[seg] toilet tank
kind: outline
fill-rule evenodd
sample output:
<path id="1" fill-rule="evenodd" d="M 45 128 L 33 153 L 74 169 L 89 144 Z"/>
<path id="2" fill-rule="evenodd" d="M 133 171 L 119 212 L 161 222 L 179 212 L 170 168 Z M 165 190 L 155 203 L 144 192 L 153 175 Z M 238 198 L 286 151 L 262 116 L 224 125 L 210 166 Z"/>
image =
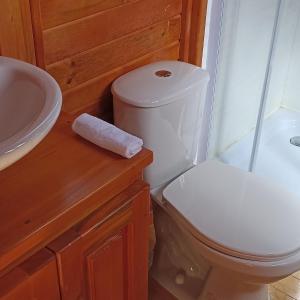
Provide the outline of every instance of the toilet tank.
<path id="1" fill-rule="evenodd" d="M 196 159 L 206 90 L 209 79 L 208 72 L 196 66 L 182 62 L 174 61 L 160 61 L 136 69 L 122 76 L 115 81 L 112 86 L 115 125 L 122 129 L 143 139 L 145 147 L 152 150 L 154 155 L 154 162 L 144 171 L 144 178 L 152 188 L 158 187 L 170 181 L 191 167 Z"/>

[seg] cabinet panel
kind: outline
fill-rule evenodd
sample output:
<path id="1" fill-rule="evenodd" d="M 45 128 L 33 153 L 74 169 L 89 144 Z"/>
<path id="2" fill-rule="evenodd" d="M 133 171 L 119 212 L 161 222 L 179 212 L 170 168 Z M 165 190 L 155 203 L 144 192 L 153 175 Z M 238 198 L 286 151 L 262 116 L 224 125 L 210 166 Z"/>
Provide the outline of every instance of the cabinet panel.
<path id="1" fill-rule="evenodd" d="M 103 207 L 75 226 L 48 246 L 57 255 L 62 299 L 67 300 L 89 299 L 100 300 L 147 299 L 148 226 L 149 222 L 149 187 L 140 180 L 113 199 Z"/>
<path id="2" fill-rule="evenodd" d="M 0 300 L 59 300 L 60 296 L 58 280 L 56 263 L 54 255 L 48 250 L 43 249 L 34 255 L 0 279 Z"/>
<path id="3" fill-rule="evenodd" d="M 92 254 L 87 256 L 88 274 L 90 297 L 92 300 L 103 299 L 112 300 L 123 299 L 123 295 L 126 291 L 125 286 L 126 286 L 125 277 L 127 267 L 126 239 L 126 234 L 124 230 L 109 240 L 101 247 L 96 249 Z"/>

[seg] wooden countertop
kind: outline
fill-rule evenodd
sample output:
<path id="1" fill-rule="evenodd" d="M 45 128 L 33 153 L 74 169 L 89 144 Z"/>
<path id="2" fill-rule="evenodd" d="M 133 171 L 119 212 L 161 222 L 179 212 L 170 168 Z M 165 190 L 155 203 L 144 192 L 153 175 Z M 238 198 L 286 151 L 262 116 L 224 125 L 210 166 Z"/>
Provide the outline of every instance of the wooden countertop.
<path id="1" fill-rule="evenodd" d="M 143 168 L 150 164 L 152 160 L 152 153 L 148 150 L 144 149 L 132 159 L 125 159 L 108 151 L 102 149 L 86 141 L 72 132 L 71 127 L 71 118 L 66 115 L 62 115 L 48 136 L 30 153 L 15 164 L 0 172 L 0 274 L 6 271 L 50 242 L 93 211 L 101 206 L 136 180 Z"/>

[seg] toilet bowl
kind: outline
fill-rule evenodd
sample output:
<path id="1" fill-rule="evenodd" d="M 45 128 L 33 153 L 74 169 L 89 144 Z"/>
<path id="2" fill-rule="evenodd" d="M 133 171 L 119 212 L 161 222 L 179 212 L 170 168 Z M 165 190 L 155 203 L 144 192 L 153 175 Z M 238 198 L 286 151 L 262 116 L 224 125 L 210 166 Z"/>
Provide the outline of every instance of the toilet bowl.
<path id="1" fill-rule="evenodd" d="M 164 227 L 163 222 L 173 224 L 166 231 L 164 239 L 171 235 L 173 239 L 178 238 L 185 244 L 185 248 L 193 251 L 195 258 L 204 257 L 212 266 L 201 294 L 193 299 L 263 300 L 268 299 L 268 293 L 267 284 L 281 279 L 300 269 L 300 254 L 298 232 L 299 199 L 293 195 L 271 183 L 250 173 L 213 161 L 208 161 L 191 169 L 180 176 L 168 185 L 158 191 L 152 189 L 152 196 L 164 214 L 159 215 L 160 227 Z M 191 262 L 187 263 L 183 260 L 174 263 L 179 270 L 186 270 L 198 263 Z M 220 216 L 224 216 L 222 230 L 217 232 Z M 212 184 L 217 188 L 212 193 Z M 241 220 L 233 218 L 238 215 Z M 161 272 L 158 267 L 156 272 Z M 261 231 L 254 235 L 257 230 Z M 226 207 L 231 209 L 226 211 Z M 260 212 L 256 212 L 259 207 Z M 218 222 L 212 218 L 217 218 Z M 230 238 L 235 235 L 235 239 Z"/>
<path id="2" fill-rule="evenodd" d="M 212 266 L 199 299 L 262 300 L 268 299 L 267 284 L 281 279 L 300 269 L 300 240 L 298 232 L 299 224 L 298 218 L 300 206 L 299 200 L 296 196 L 266 180 L 255 175 L 215 161 L 208 161 L 186 172 L 172 182 L 163 190 L 161 206 L 175 223 L 179 225 L 185 236 L 185 241 L 189 243 L 189 248 L 196 249 Z M 222 226 L 217 225 L 222 221 Z"/>
<path id="3" fill-rule="evenodd" d="M 179 299 L 187 299 L 204 300 L 208 299 L 227 300 L 268 300 L 267 283 L 281 279 L 300 269 L 300 236 L 298 232 L 300 225 L 300 201 L 296 197 L 272 183 L 255 175 L 215 161 L 208 161 L 197 165 L 197 153 L 199 149 L 199 133 L 203 120 L 203 106 L 209 77 L 206 71 L 186 63 L 175 61 L 163 61 L 141 67 L 122 76 L 113 83 L 112 89 L 114 104 L 114 119 L 117 126 L 144 139 L 144 145 L 154 152 L 154 163 L 145 170 L 144 177 L 150 185 L 153 200 L 158 203 L 159 211 L 155 214 L 159 245 L 153 269 L 157 278 L 161 278 L 165 270 L 172 270 L 168 265 L 165 269 L 159 268 L 169 260 L 176 272 L 166 273 L 165 278 L 170 279 L 177 290 Z M 165 279 L 160 282 L 168 288 L 169 283 Z M 184 285 L 185 276 L 190 284 Z M 208 277 L 204 276 L 209 268 Z M 204 278 L 206 283 L 201 287 Z M 180 288 L 188 290 L 182 292 Z"/>

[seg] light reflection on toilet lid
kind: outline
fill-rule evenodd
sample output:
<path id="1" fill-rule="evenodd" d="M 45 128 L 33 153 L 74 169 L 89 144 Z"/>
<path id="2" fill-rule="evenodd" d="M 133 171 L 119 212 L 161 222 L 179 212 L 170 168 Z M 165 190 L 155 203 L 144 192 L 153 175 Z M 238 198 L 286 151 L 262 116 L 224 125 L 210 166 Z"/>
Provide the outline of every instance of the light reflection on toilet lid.
<path id="1" fill-rule="evenodd" d="M 197 233 L 197 238 L 207 245 L 223 253 L 245 259 L 262 261 L 282 259 L 300 250 L 300 198 L 264 178 L 215 161 L 208 161 L 191 169 L 176 179 L 164 189 L 163 196 L 172 207 L 185 219 L 185 223 L 189 223 L 192 231 Z"/>

